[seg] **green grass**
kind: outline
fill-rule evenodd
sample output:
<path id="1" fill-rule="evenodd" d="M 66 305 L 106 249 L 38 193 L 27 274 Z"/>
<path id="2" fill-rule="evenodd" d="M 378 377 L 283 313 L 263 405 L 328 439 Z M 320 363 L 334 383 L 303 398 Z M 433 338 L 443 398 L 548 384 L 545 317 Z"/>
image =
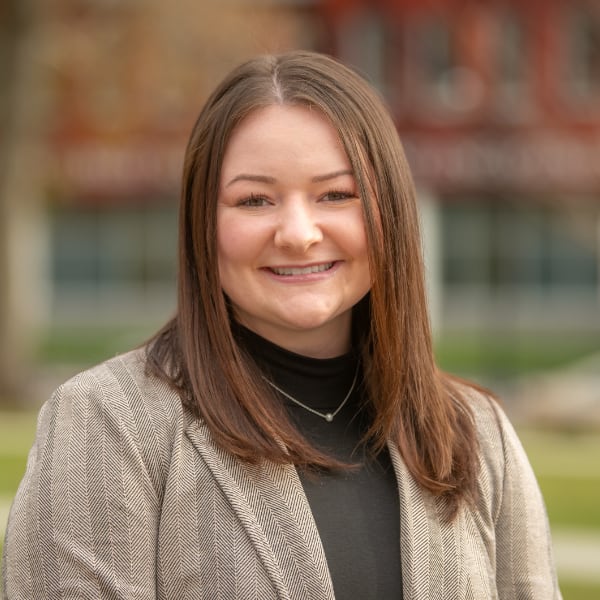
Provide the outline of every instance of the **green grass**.
<path id="1" fill-rule="evenodd" d="M 57 364 L 67 364 L 87 366 L 97 363 L 119 353 L 125 352 L 141 344 L 151 336 L 158 328 L 160 324 L 144 326 L 82 326 L 58 327 L 49 329 L 42 333 L 37 350 L 37 361 L 42 364 L 50 365 Z"/>
<path id="2" fill-rule="evenodd" d="M 34 437 L 36 426 L 37 416 L 37 412 L 20 412 L 0 411 L 0 455 L 21 455 L 29 450 Z"/>
<path id="3" fill-rule="evenodd" d="M 597 332 L 586 334 L 551 333 L 481 332 L 477 334 L 443 334 L 435 342 L 436 357 L 439 364 L 446 371 L 468 376 L 486 376 L 494 378 L 502 378 L 518 376 L 527 373 L 549 370 L 564 366 L 586 356 L 600 351 L 600 343 Z"/>
<path id="4" fill-rule="evenodd" d="M 520 431 L 520 436 L 536 474 L 545 499 L 550 520 L 553 526 L 596 529 L 600 532 L 600 460 L 600 435 L 593 433 L 571 433 Z"/>
<path id="5" fill-rule="evenodd" d="M 34 438 L 36 422 L 36 413 L 27 413 L 0 411 L 0 501 L 5 502 L 11 501 L 25 470 L 28 452 Z M 2 552 L 3 536 L 0 536 L 0 556 Z"/>
<path id="6" fill-rule="evenodd" d="M 0 412 L 0 495 L 9 497 L 13 496 L 25 470 L 28 452 L 34 438 L 36 422 L 36 415 L 32 413 L 5 412 Z"/>
<path id="7" fill-rule="evenodd" d="M 0 478 L 0 496 L 9 497 L 13 496 L 24 473 L 26 464 L 26 456 L 4 456 L 0 455 L 0 471 L 2 475 Z"/>
<path id="8" fill-rule="evenodd" d="M 563 600 L 592 600 L 600 598 L 600 585 L 595 585 L 591 583 L 584 583 L 561 579 L 560 584 L 561 591 L 563 596 Z"/>
<path id="9" fill-rule="evenodd" d="M 560 367 L 592 353 L 600 351 L 600 345 L 597 332 L 572 334 L 564 333 L 522 333 L 499 332 L 462 333 L 443 333 L 435 340 L 436 358 L 443 369 L 460 375 L 501 378 Z M 88 325 L 50 328 L 42 334 L 37 353 L 37 360 L 43 364 L 59 364 L 90 365 L 140 344 L 154 333 L 162 323 L 154 323 L 143 326 L 92 326 Z"/>
<path id="10" fill-rule="evenodd" d="M 549 518 L 553 526 L 581 528 L 586 530 L 595 529 L 600 532 L 600 479 L 593 479 L 565 477 L 539 477 L 539 483 L 546 502 Z"/>

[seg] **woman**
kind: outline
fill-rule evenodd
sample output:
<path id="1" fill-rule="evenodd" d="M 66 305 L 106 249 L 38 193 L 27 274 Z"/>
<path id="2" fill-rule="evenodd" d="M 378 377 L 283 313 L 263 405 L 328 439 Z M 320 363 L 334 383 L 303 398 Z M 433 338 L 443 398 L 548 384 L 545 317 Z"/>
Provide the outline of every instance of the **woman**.
<path id="1" fill-rule="evenodd" d="M 181 209 L 177 315 L 146 346 L 87 371 L 62 386 L 41 411 L 38 434 L 8 525 L 4 574 L 7 599 L 26 598 L 298 598 L 445 598 L 559 598 L 544 507 L 536 482 L 516 435 L 499 407 L 483 393 L 440 372 L 434 364 L 427 316 L 414 189 L 395 128 L 379 97 L 358 75 L 328 57 L 304 51 L 254 59 L 233 71 L 209 98 L 194 128 L 186 151 Z"/>

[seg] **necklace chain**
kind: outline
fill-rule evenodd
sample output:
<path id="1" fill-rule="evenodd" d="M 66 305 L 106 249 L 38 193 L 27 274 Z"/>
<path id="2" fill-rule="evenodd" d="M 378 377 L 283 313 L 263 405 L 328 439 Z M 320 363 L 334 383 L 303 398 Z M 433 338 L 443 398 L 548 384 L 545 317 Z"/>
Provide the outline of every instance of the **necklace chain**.
<path id="1" fill-rule="evenodd" d="M 298 400 L 283 390 L 270 380 L 263 376 L 264 381 L 285 397 L 293 402 L 297 405 L 331 423 L 335 417 L 345 405 L 350 397 L 355 387 L 358 377 L 358 368 L 357 366 L 351 386 L 343 400 L 336 409 L 332 412 L 323 413 L 314 409 Z"/>

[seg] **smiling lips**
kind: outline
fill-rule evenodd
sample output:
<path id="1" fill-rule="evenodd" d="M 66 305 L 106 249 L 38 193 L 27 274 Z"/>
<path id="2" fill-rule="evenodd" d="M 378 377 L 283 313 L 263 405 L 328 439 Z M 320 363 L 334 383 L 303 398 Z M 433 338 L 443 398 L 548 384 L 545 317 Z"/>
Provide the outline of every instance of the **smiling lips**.
<path id="1" fill-rule="evenodd" d="M 290 276 L 307 275 L 326 271 L 332 268 L 334 264 L 333 262 L 324 263 L 302 267 L 269 267 L 270 270 L 277 275 L 284 276 Z"/>

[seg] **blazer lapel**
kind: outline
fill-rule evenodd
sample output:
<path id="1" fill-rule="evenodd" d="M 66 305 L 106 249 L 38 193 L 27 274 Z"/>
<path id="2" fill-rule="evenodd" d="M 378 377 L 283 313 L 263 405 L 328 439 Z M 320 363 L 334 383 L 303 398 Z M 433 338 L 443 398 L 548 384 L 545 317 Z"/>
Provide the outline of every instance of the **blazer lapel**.
<path id="1" fill-rule="evenodd" d="M 282 599 L 333 600 L 335 596 L 322 544 L 307 500 L 296 470 L 292 465 L 276 465 L 266 462 L 256 465 L 245 464 L 220 449 L 214 444 L 207 428 L 202 423 L 192 422 L 187 427 L 186 434 L 209 468 L 217 484 L 228 499 L 240 522 L 247 532 L 278 594 Z"/>
<path id="2" fill-rule="evenodd" d="M 442 518 L 443 503 L 421 488 L 409 472 L 396 447 L 390 443 L 388 446 L 394 467 L 399 488 L 401 541 L 401 557 L 404 600 L 462 598 L 464 594 L 463 573 L 460 564 L 460 558 L 463 553 L 460 533 L 463 518 L 461 513 L 453 523 L 445 523 Z"/>

